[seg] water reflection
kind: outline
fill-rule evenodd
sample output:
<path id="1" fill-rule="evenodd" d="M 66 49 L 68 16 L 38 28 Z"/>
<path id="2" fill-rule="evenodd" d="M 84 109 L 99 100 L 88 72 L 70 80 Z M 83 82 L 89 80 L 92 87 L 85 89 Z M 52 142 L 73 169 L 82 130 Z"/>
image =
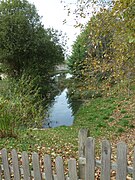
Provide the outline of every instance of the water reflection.
<path id="1" fill-rule="evenodd" d="M 44 128 L 51 128 L 61 126 L 71 126 L 73 123 L 74 119 L 74 115 L 77 111 L 82 103 L 82 101 L 76 101 L 73 100 L 68 92 L 68 89 L 63 86 L 61 86 L 61 82 L 67 80 L 65 79 L 69 79 L 73 76 L 72 75 L 68 73 L 66 74 L 58 74 L 54 76 L 55 80 L 56 83 L 57 81 L 58 91 L 56 92 L 60 92 L 52 99 L 54 100 L 49 103 L 50 104 L 48 108 L 48 114 L 44 121 L 43 129 Z"/>
<path id="2" fill-rule="evenodd" d="M 56 96 L 54 101 L 51 107 L 49 108 L 48 113 L 48 117 L 46 118 L 46 122 L 44 126 L 45 127 L 54 127 L 61 126 L 66 125 L 64 126 L 69 126 L 73 124 L 74 117 L 72 109 L 68 101 L 67 94 L 68 90 L 66 89 L 68 88 L 64 89 L 62 93 Z"/>

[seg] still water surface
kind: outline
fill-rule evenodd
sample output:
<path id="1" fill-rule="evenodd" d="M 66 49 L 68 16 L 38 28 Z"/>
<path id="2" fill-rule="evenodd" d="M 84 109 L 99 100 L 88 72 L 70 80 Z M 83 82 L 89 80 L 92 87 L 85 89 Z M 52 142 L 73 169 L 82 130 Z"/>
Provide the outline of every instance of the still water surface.
<path id="1" fill-rule="evenodd" d="M 52 128 L 60 126 L 70 126 L 72 125 L 74 120 L 74 116 L 77 111 L 82 103 L 82 101 L 73 101 L 68 93 L 68 89 L 66 87 L 64 90 L 60 92 L 56 97 L 55 95 L 53 102 L 51 102 L 48 108 L 48 114 L 44 121 L 43 128 Z M 69 79 L 73 76 L 72 75 L 68 73 L 64 75 L 64 79 Z M 61 77 L 61 75 L 59 74 L 54 77 L 56 82 L 59 82 L 59 80 Z"/>
<path id="2" fill-rule="evenodd" d="M 52 106 L 49 107 L 48 112 L 48 117 L 46 118 L 46 122 L 44 126 L 45 127 L 52 127 L 65 126 L 63 125 L 67 126 L 71 126 L 73 123 L 74 117 L 72 108 L 69 103 L 68 100 L 67 94 L 68 90 L 67 88 L 63 90 L 60 94 L 56 96 L 54 101 L 52 105 Z"/>

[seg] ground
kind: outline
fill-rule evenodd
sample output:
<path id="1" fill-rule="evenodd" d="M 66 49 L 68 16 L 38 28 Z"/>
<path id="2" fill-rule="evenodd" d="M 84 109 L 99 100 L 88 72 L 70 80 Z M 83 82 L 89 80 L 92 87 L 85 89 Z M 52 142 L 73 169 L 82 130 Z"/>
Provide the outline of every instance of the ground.
<path id="1" fill-rule="evenodd" d="M 6 147 L 9 151 L 14 148 L 19 152 L 24 151 L 28 151 L 30 155 L 32 151 L 36 151 L 42 158 L 46 154 L 50 154 L 52 158 L 53 164 L 55 163 L 55 157 L 58 155 L 62 156 L 65 164 L 67 168 L 67 160 L 71 157 L 78 159 L 78 133 L 81 128 L 88 128 L 90 132 L 90 136 L 95 138 L 96 142 L 96 156 L 98 160 L 100 157 L 100 144 L 103 139 L 107 139 L 111 142 L 112 150 L 112 161 L 116 161 L 116 146 L 118 142 L 123 141 L 127 143 L 128 149 L 128 165 L 133 165 L 133 151 L 135 144 L 135 86 L 133 86 L 132 91 L 130 95 L 127 94 L 127 91 L 113 92 L 111 95 L 99 98 L 89 100 L 80 108 L 78 112 L 75 116 L 75 120 L 73 126 L 67 127 L 62 127 L 46 129 L 39 129 L 19 130 L 17 138 L 7 138 L 1 139 L 0 144 L 0 149 Z M 100 172 L 98 169 L 96 176 L 99 180 Z M 115 172 L 112 172 L 112 179 L 114 179 Z M 127 179 L 132 179 L 131 177 L 127 177 Z"/>

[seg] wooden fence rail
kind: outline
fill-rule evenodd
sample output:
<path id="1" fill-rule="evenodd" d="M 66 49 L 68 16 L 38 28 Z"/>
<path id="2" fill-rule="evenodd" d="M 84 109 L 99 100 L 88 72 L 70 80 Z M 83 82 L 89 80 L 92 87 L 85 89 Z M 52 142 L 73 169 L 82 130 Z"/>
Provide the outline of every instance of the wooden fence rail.
<path id="1" fill-rule="evenodd" d="M 117 145 L 117 159 L 115 163 L 111 163 L 111 147 L 110 142 L 106 140 L 102 141 L 101 154 L 101 160 L 96 160 L 95 153 L 95 141 L 92 137 L 87 137 L 89 132 L 85 129 L 81 129 L 79 132 L 79 160 L 76 162 L 75 158 L 68 159 L 68 175 L 65 175 L 64 171 L 63 160 L 60 156 L 56 157 L 55 162 L 55 168 L 56 170 L 54 174 L 52 167 L 51 157 L 49 155 L 45 155 L 42 160 L 44 163 L 44 170 L 45 171 L 41 172 L 40 164 L 41 160 L 36 152 L 32 152 L 32 166 L 27 152 L 21 152 L 21 161 L 18 157 L 16 150 L 12 150 L 10 155 L 12 160 L 9 162 L 7 150 L 5 148 L 1 150 L 1 155 L 0 176 L 0 180 L 12 180 L 10 179 L 19 180 L 23 179 L 26 180 L 32 180 L 30 179 L 39 180 L 95 180 L 95 168 L 100 168 L 101 173 L 100 180 L 108 180 L 112 179 L 111 176 L 111 172 L 112 170 L 116 171 L 116 175 L 115 180 L 127 180 L 127 174 L 130 174 L 132 180 L 135 180 L 135 149 L 134 147 L 133 167 L 127 165 L 127 145 L 123 142 L 119 142 Z"/>

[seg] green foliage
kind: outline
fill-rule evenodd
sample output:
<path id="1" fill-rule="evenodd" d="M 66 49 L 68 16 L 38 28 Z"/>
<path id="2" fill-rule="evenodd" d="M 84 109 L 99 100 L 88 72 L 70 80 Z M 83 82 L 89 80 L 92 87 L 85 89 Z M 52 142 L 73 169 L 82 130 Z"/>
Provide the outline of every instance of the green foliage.
<path id="1" fill-rule="evenodd" d="M 113 122 L 115 119 L 112 117 L 110 117 L 109 120 L 109 122 Z"/>
<path id="2" fill-rule="evenodd" d="M 121 128 L 118 128 L 117 132 L 121 134 L 122 133 L 125 131 L 124 128 L 120 127 Z"/>
<path id="3" fill-rule="evenodd" d="M 122 114 L 125 114 L 127 111 L 123 109 L 121 111 Z"/>
<path id="4" fill-rule="evenodd" d="M 13 113 L 9 113 L 12 111 L 11 107 L 8 102 L 9 101 L 4 100 L 4 98 L 1 98 L 0 101 L 0 137 L 7 137 L 5 136 L 14 137 L 16 135 L 15 130 L 15 121 L 13 122 L 14 117 Z"/>
<path id="5" fill-rule="evenodd" d="M 6 0 L 6 1 L 2 0 L 0 3 L 0 25 L 1 23 L 0 30 L 0 62 L 4 67 L 6 73 L 13 77 L 17 77 L 22 75 L 24 71 L 31 71 L 34 75 L 40 72 L 40 76 L 47 73 L 46 78 L 50 71 L 53 71 L 56 65 L 60 63 L 64 60 L 63 50 L 58 40 L 56 32 L 52 31 L 51 34 L 49 30 L 45 30 L 41 23 L 41 19 L 37 12 L 35 6 L 31 4 L 26 0 L 20 0 L 10 1 Z M 57 38 L 57 43 L 56 41 Z"/>
<path id="6" fill-rule="evenodd" d="M 135 63 L 134 59 L 135 59 L 134 47 L 135 43 L 134 40 L 134 36 L 135 32 L 133 27 L 134 27 L 134 0 L 126 1 L 119 1 L 119 0 L 114 3 L 113 7 L 108 10 L 104 8 L 100 9 L 98 13 L 96 12 L 87 24 L 87 25 L 82 32 L 78 37 L 73 47 L 73 52 L 69 60 L 69 66 L 74 76 L 74 84 L 78 84 L 75 86 L 81 91 L 101 91 L 102 93 L 110 91 L 110 88 L 114 85 L 126 80 L 129 82 L 127 89 L 130 95 L 130 83 L 134 78 L 135 67 Z M 84 3 L 82 0 L 82 4 Z"/>
<path id="7" fill-rule="evenodd" d="M 98 14 L 94 17 L 92 17 L 85 29 L 78 38 L 73 47 L 73 52 L 73 53 L 70 59 L 69 59 L 71 71 L 73 72 L 75 78 L 80 80 L 87 90 L 95 90 L 100 87 L 99 86 L 99 82 L 100 83 L 104 80 L 105 80 L 110 76 L 111 72 L 109 68 L 111 63 L 109 61 L 111 60 L 109 60 L 112 56 L 111 39 L 113 34 L 113 30 L 110 30 L 110 27 L 107 27 L 108 23 L 109 20 L 110 22 L 110 17 L 108 16 L 109 12 L 105 11 L 104 13 L 100 13 Z M 79 43 L 81 48 L 82 47 L 83 47 L 82 52 L 83 50 L 83 54 L 85 54 L 84 58 L 78 59 L 76 61 L 76 51 L 77 51 L 74 47 L 76 47 L 75 45 Z M 105 67 L 105 63 L 108 63 L 107 67 Z M 80 38 L 82 41 L 82 43 L 79 42 Z M 71 60 L 74 59 L 74 61 Z M 84 83 L 85 80 L 85 85 Z"/>
<path id="8" fill-rule="evenodd" d="M 73 52 L 71 56 L 69 57 L 68 62 L 69 67 L 72 72 L 73 76 L 74 74 L 76 78 L 80 78 L 82 74 L 82 66 L 81 64 L 85 59 L 87 55 L 87 45 L 89 30 L 88 32 L 88 27 L 86 27 L 86 28 L 77 38 L 76 42 L 74 43 L 72 49 L 73 47 Z"/>
<path id="9" fill-rule="evenodd" d="M 43 119 L 45 115 L 44 108 L 43 110 L 41 95 L 39 95 L 39 88 L 35 87 L 35 83 L 36 79 L 31 79 L 31 77 L 27 78 L 24 74 L 19 81 L 14 80 L 10 80 L 9 85 L 8 83 L 7 89 L 4 90 L 0 97 L 0 135 L 1 137 L 6 136 L 12 136 L 12 134 L 16 134 L 16 130 L 19 128 L 34 127 L 40 127 Z"/>
<path id="10" fill-rule="evenodd" d="M 52 87 L 52 81 L 51 77 L 52 73 L 56 67 L 56 65 L 60 64 L 64 61 L 64 57 L 63 48 L 59 41 L 60 36 L 59 36 L 58 32 L 52 29 L 44 29 L 40 18 L 34 5 L 29 3 L 27 0 L 1 0 L 0 5 L 0 66 L 2 73 L 4 73 L 11 77 L 11 82 L 8 82 L 8 87 L 2 89 L 0 99 L 1 97 L 0 108 L 0 122 L 1 136 L 9 136 L 15 134 L 15 130 L 19 127 L 38 127 L 40 126 L 45 114 L 43 108 L 43 104 L 42 97 L 45 101 L 50 97 L 49 93 Z"/>
<path id="11" fill-rule="evenodd" d="M 129 125 L 129 121 L 123 118 L 121 119 L 119 119 L 121 120 L 117 123 L 123 127 L 125 127 Z"/>
<path id="12" fill-rule="evenodd" d="M 135 0 L 117 0 L 115 4 L 113 9 L 113 13 L 117 14 L 117 15 L 119 18 L 124 20 L 124 22 L 125 32 L 122 26 L 118 28 L 122 29 L 121 30 L 123 29 L 123 33 L 128 35 L 126 36 L 128 37 L 126 37 L 129 43 L 135 43 L 135 35 L 134 37 L 135 31 L 134 29 L 135 25 L 134 17 L 135 15 Z"/>
<path id="13" fill-rule="evenodd" d="M 115 144 L 120 140 L 128 142 L 129 147 L 131 151 L 134 144 L 134 129 L 135 127 L 134 122 L 135 112 L 134 114 L 135 106 L 135 88 L 130 98 L 129 99 L 126 93 L 121 92 L 122 97 L 117 96 L 117 94 L 113 97 L 104 98 L 104 97 L 95 99 L 90 101 L 86 103 L 80 108 L 75 116 L 75 121 L 73 125 L 68 127 L 64 126 L 63 127 L 51 128 L 44 130 L 23 129 L 18 132 L 18 138 L 2 138 L 0 142 L 0 149 L 4 148 L 11 149 L 15 148 L 19 151 L 25 151 L 32 152 L 34 151 L 45 154 L 47 153 L 52 154 L 52 157 L 56 157 L 56 154 L 61 155 L 66 154 L 65 158 L 70 156 L 73 157 L 75 151 L 78 158 L 78 133 L 81 128 L 88 128 L 90 132 L 90 136 L 96 138 L 97 143 L 99 140 L 108 139 Z M 129 122 L 128 126 L 123 126 L 119 125 L 118 121 L 124 117 L 127 116 Z M 119 114 L 121 109 L 126 109 L 128 113 L 124 114 Z M 103 117 L 109 115 L 110 119 L 103 119 Z"/>

